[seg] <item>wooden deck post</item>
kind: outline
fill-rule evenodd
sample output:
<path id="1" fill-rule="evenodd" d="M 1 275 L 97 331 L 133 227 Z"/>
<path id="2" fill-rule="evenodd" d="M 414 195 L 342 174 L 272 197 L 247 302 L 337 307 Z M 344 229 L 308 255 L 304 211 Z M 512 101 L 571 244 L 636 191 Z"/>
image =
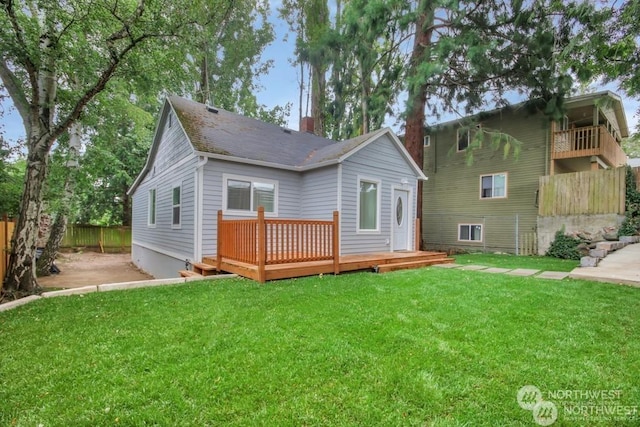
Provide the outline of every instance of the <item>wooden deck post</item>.
<path id="1" fill-rule="evenodd" d="M 339 212 L 334 210 L 333 215 L 333 236 L 332 240 L 333 260 L 334 274 L 336 275 L 340 273 L 340 256 L 339 233 Z"/>
<path id="2" fill-rule="evenodd" d="M 420 251 L 421 249 L 421 223 L 420 218 L 416 217 L 415 221 L 414 240 L 414 251 Z"/>
<path id="3" fill-rule="evenodd" d="M 265 272 L 267 246 L 266 237 L 266 226 L 264 216 L 264 207 L 259 205 L 258 210 L 258 224 L 257 222 L 258 230 L 257 236 L 258 242 L 258 280 L 261 284 L 266 282 L 266 270 Z"/>
<path id="4" fill-rule="evenodd" d="M 223 219 L 223 215 L 222 210 L 218 210 L 217 215 L 217 230 L 216 259 L 216 267 L 218 272 L 222 271 L 221 270 L 222 255 L 221 251 L 222 245 L 222 238 L 221 227 Z"/>

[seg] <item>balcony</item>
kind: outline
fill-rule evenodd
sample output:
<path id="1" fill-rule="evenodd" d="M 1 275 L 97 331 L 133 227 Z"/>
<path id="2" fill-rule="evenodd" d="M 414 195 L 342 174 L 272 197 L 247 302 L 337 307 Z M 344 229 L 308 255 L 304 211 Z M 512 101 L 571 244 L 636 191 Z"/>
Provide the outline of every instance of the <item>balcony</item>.
<path id="1" fill-rule="evenodd" d="M 607 130 L 605 126 L 589 126 L 554 132 L 552 147 L 552 159 L 556 160 L 563 159 L 571 159 L 597 156 L 610 167 L 616 167 L 624 165 L 627 159 L 626 155 L 612 134 Z"/>

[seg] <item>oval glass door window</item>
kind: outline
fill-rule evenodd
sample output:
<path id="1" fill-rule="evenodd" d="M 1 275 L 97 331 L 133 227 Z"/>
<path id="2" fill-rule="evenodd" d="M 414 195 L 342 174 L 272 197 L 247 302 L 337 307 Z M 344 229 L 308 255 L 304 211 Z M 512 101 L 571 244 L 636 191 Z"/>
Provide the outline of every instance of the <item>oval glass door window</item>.
<path id="1" fill-rule="evenodd" d="M 397 225 L 401 227 L 403 220 L 403 206 L 402 197 L 398 197 L 396 203 L 396 215 Z"/>

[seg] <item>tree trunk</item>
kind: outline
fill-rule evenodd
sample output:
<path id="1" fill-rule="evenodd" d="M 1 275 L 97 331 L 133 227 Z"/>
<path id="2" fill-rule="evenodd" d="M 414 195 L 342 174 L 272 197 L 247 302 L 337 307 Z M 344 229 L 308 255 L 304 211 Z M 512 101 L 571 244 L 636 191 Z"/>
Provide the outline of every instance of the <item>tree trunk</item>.
<path id="1" fill-rule="evenodd" d="M 58 253 L 60 245 L 64 237 L 66 231 L 68 216 L 64 212 L 59 212 L 57 215 L 51 230 L 49 238 L 43 252 L 36 263 L 38 276 L 49 276 L 51 273 L 51 269 Z"/>
<path id="2" fill-rule="evenodd" d="M 35 273 L 35 255 L 39 226 L 39 222 L 43 185 L 46 179 L 49 144 L 41 142 L 33 144 L 33 148 L 28 155 L 25 176 L 24 191 L 21 202 L 21 213 L 16 222 L 13 235 L 8 267 L 3 286 L 3 296 L 9 299 L 16 299 L 25 296 L 39 293 L 41 289 L 37 283 Z M 37 141 L 44 131 L 42 124 L 36 123 L 29 138 Z"/>
<path id="3" fill-rule="evenodd" d="M 405 145 L 409 153 L 420 168 L 424 168 L 424 149 L 423 145 L 425 118 L 425 112 L 428 84 L 425 82 L 409 85 L 409 109 L 406 121 Z M 416 33 L 411 58 L 409 74 L 409 79 L 415 81 L 420 63 L 426 59 L 425 54 L 432 41 L 432 33 L 433 13 L 429 1 L 420 1 L 416 22 Z M 422 225 L 423 182 L 419 180 L 417 192 L 417 217 Z M 422 250 L 422 240 L 420 246 Z"/>
<path id="4" fill-rule="evenodd" d="M 75 186 L 76 172 L 79 166 L 78 160 L 81 147 L 81 124 L 75 123 L 69 127 L 69 144 L 66 164 L 67 172 L 62 199 L 50 235 L 43 252 L 37 262 L 37 275 L 42 276 L 48 276 L 59 251 L 60 245 L 64 237 L 75 190 Z"/>
<path id="5" fill-rule="evenodd" d="M 123 203 L 122 207 L 123 211 L 122 216 L 122 226 L 131 226 L 131 201 L 130 197 L 127 193 L 128 188 L 125 188 L 122 197 Z"/>
<path id="6" fill-rule="evenodd" d="M 314 133 L 320 136 L 324 136 L 324 112 L 326 80 L 325 75 L 322 69 L 325 68 L 320 64 L 312 64 L 312 116 L 314 120 Z"/>

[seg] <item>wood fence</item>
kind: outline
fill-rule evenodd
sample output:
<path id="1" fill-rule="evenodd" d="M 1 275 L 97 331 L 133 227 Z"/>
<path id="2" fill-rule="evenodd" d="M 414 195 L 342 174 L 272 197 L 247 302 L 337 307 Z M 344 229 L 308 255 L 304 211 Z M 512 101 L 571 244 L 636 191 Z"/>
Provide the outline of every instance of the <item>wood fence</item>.
<path id="1" fill-rule="evenodd" d="M 0 222 L 0 253 L 0 284 L 4 281 L 9 259 L 9 255 L 11 240 L 12 235 L 15 224 L 14 220 L 10 219 L 9 220 L 5 214 Z"/>
<path id="2" fill-rule="evenodd" d="M 625 175 L 626 171 L 624 167 L 619 168 L 571 173 L 548 176 L 541 176 L 539 182 L 539 216 L 570 215 L 611 214 L 624 214 L 625 208 Z"/>
<path id="3" fill-rule="evenodd" d="M 88 225 L 68 225 L 61 247 L 66 248 L 86 247 L 88 248 L 99 249 L 103 252 L 126 252 L 130 250 L 131 246 L 131 227 L 117 226 L 107 227 Z"/>
<path id="4" fill-rule="evenodd" d="M 264 282 L 265 272 L 265 266 L 269 265 L 327 260 L 333 260 L 336 273 L 339 269 L 339 240 L 338 211 L 333 212 L 333 220 L 273 219 L 266 219 L 263 208 L 259 206 L 257 219 L 237 220 L 228 220 L 223 218 L 222 211 L 218 211 L 217 256 L 217 263 L 219 270 L 223 259 L 227 259 L 257 266 L 259 281 Z"/>

